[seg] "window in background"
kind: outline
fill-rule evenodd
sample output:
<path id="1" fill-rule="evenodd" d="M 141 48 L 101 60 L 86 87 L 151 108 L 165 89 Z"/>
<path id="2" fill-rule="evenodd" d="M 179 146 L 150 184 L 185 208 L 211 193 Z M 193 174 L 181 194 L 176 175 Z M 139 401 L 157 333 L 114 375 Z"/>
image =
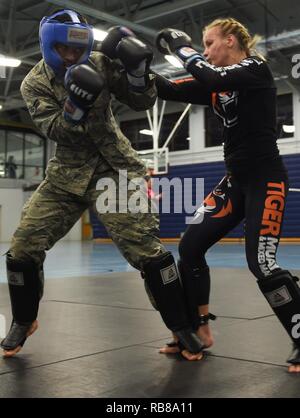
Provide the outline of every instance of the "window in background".
<path id="1" fill-rule="evenodd" d="M 144 150 L 153 148 L 153 140 L 152 135 L 145 135 L 140 133 L 140 131 L 145 129 L 150 130 L 149 125 L 147 119 L 139 119 L 137 120 L 123 121 L 120 125 L 121 130 L 126 137 L 128 138 L 132 145 L 135 150 Z"/>
<path id="2" fill-rule="evenodd" d="M 294 136 L 295 126 L 294 128 L 293 109 L 293 97 L 292 93 L 288 94 L 284 94 L 277 97 L 277 137 L 282 139 L 283 138 L 290 138 Z"/>
<path id="3" fill-rule="evenodd" d="M 4 130 L 0 130 L 0 177 L 5 177 L 5 153 L 6 155 L 5 148 L 5 137 L 6 133 Z"/>
<path id="4" fill-rule="evenodd" d="M 20 132 L 9 130 L 8 129 L 6 139 L 6 172 L 5 177 L 10 178 L 22 178 L 23 170 L 23 161 L 24 157 L 23 148 L 23 132 Z"/>
<path id="5" fill-rule="evenodd" d="M 25 169 L 24 174 L 24 178 L 30 180 L 34 181 L 38 180 L 42 180 L 44 175 L 44 140 L 35 134 L 33 133 L 25 133 L 25 154 L 24 165 Z"/>
<path id="6" fill-rule="evenodd" d="M 139 132 L 142 130 L 150 130 L 148 120 L 149 119 L 144 119 L 125 121 L 121 122 L 120 126 L 123 133 L 130 141 L 134 149 L 139 150 L 153 149 L 153 140 L 152 135 L 146 135 Z M 174 136 L 169 144 L 169 150 L 174 151 L 185 150 L 189 149 L 189 141 L 186 139 L 189 137 L 188 116 L 186 116 L 176 131 Z M 181 114 L 181 112 L 164 115 L 159 140 L 159 147 L 163 146 L 170 133 L 174 127 Z"/>
<path id="7" fill-rule="evenodd" d="M 189 150 L 189 119 L 188 112 L 187 114 L 177 129 L 168 146 L 170 151 Z M 160 146 L 162 147 L 175 125 L 183 112 L 174 113 L 165 115 L 163 119 L 160 138 Z"/>
<path id="8" fill-rule="evenodd" d="M 27 180 L 34 181 L 32 182 L 42 181 L 44 177 L 44 172 L 43 167 L 39 166 L 24 166 L 24 178 Z"/>
<path id="9" fill-rule="evenodd" d="M 3 127 L 4 128 L 0 128 L 0 177 L 23 179 L 31 181 L 34 183 L 41 181 L 44 177 L 45 166 L 45 155 L 46 149 L 45 144 L 45 140 L 37 134 L 26 131 L 20 130 L 19 131 Z"/>

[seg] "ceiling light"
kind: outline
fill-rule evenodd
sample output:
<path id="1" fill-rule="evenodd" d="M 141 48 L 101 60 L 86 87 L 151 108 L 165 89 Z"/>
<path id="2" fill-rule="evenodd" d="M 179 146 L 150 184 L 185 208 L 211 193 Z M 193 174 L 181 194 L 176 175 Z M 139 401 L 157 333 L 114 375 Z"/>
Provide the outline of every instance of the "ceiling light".
<path id="1" fill-rule="evenodd" d="M 108 32 L 106 31 L 100 30 L 102 29 L 93 28 L 94 40 L 99 41 L 103 41 L 106 36 Z"/>
<path id="2" fill-rule="evenodd" d="M 0 66 L 9 67 L 18 67 L 21 63 L 22 62 L 18 59 L 10 58 L 11 57 L 0 56 Z"/>
<path id="3" fill-rule="evenodd" d="M 282 127 L 284 132 L 287 133 L 294 133 L 295 131 L 295 126 L 293 125 L 283 125 Z"/>
<path id="4" fill-rule="evenodd" d="M 143 129 L 138 132 L 145 135 L 153 136 L 151 135 L 153 135 L 153 131 L 147 129 Z"/>

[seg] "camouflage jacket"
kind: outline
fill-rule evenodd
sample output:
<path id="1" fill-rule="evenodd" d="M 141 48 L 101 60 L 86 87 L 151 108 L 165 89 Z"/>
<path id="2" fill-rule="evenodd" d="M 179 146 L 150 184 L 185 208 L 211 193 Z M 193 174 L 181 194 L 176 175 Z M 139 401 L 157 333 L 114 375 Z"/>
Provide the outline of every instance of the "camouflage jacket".
<path id="1" fill-rule="evenodd" d="M 58 81 L 50 67 L 42 60 L 28 73 L 21 85 L 21 92 L 33 121 L 39 130 L 48 138 L 56 142 L 56 152 L 54 157 L 49 161 L 46 174 L 48 179 L 55 185 L 66 191 L 82 196 L 85 192 L 95 170 L 100 171 L 102 165 L 115 171 L 127 169 L 129 178 L 145 175 L 145 168 L 138 155 L 120 129 L 116 122 L 111 109 L 112 94 L 120 101 L 137 111 L 145 110 L 153 106 L 156 99 L 156 92 L 154 80 L 150 82 L 148 89 L 142 93 L 138 93 L 131 90 L 125 73 L 120 66 L 99 52 L 92 52 L 90 59 L 104 79 L 104 87 L 84 122 L 74 125 L 64 119 L 63 108 L 67 93 L 62 83 Z"/>

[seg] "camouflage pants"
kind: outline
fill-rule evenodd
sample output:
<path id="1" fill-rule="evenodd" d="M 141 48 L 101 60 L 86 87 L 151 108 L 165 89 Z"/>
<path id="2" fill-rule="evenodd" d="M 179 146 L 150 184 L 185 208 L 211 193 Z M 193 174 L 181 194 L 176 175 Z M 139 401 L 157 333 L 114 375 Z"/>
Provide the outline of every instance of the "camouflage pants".
<path id="1" fill-rule="evenodd" d="M 43 264 L 45 257 L 45 251 L 49 249 L 70 230 L 86 209 L 92 206 L 95 208 L 97 199 L 103 191 L 96 190 L 96 184 L 98 179 L 94 176 L 84 196 L 78 196 L 58 188 L 46 179 L 41 184 L 24 206 L 20 224 L 14 234 L 11 245 L 10 252 L 14 258 L 21 260 L 33 259 L 39 265 Z M 140 270 L 145 262 L 165 251 L 158 237 L 159 221 L 157 215 L 149 213 L 100 213 L 96 210 L 97 215 L 122 254 L 131 265 Z M 148 205 L 146 195 L 143 205 Z M 114 198 L 118 201 L 118 192 Z M 109 177 L 114 179 L 113 174 Z"/>

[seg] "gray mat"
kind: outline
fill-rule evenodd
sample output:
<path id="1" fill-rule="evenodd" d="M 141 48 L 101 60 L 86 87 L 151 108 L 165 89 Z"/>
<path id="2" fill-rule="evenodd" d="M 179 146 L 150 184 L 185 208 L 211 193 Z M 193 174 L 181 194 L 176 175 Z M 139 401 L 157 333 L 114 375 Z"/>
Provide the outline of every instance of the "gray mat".
<path id="1" fill-rule="evenodd" d="M 205 361 L 189 363 L 179 355 L 166 356 L 158 354 L 157 349 L 170 339 L 170 334 L 163 324 L 158 313 L 154 311 L 146 297 L 142 281 L 137 272 L 104 274 L 98 277 L 72 278 L 46 281 L 45 295 L 39 314 L 40 328 L 26 343 L 22 351 L 13 359 L 0 359 L 0 397 L 183 397 L 299 397 L 299 377 L 287 373 L 285 361 L 290 349 L 289 339 L 271 311 L 257 288 L 255 280 L 248 271 L 240 269 L 212 269 L 212 299 L 211 310 L 220 317 L 212 325 L 216 341 Z M 10 311 L 7 285 L 0 284 L 0 311 L 10 322 Z"/>

